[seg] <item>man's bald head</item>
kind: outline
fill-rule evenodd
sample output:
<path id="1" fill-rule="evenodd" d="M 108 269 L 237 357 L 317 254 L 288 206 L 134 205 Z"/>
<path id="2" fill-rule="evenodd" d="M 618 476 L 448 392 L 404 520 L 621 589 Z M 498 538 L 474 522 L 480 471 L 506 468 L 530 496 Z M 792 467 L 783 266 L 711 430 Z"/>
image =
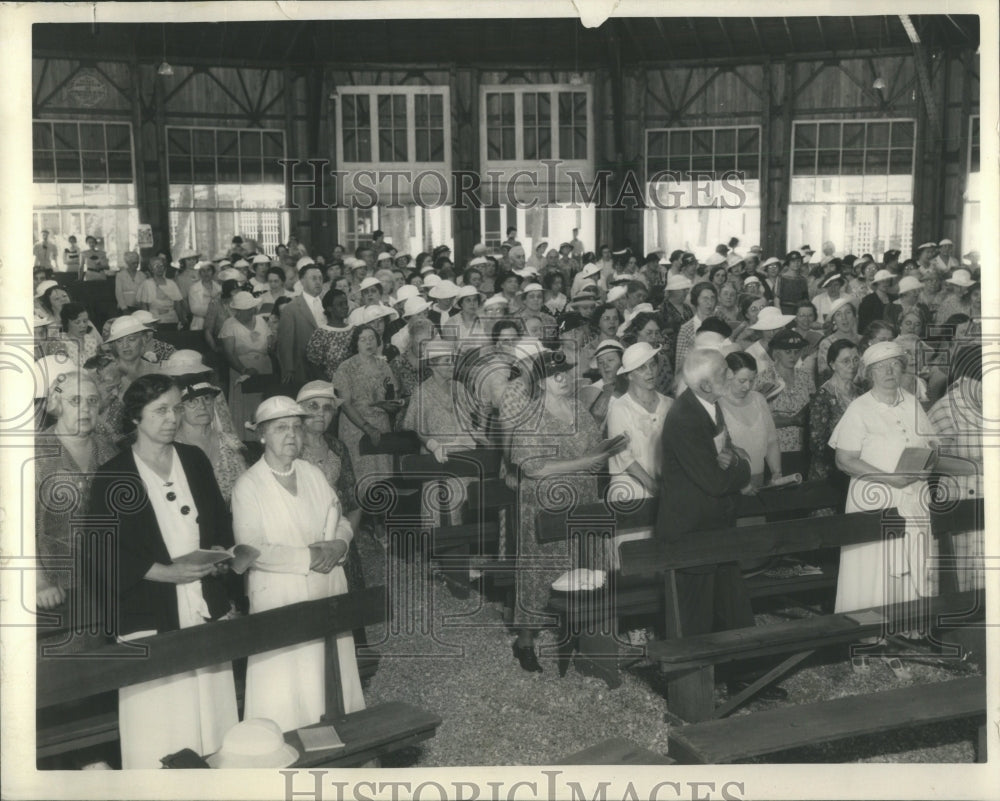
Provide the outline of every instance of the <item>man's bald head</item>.
<path id="1" fill-rule="evenodd" d="M 683 367 L 683 374 L 685 382 L 692 391 L 700 397 L 709 402 L 714 402 L 725 392 L 728 369 L 725 359 L 719 351 L 699 348 L 691 351 L 686 355 Z"/>

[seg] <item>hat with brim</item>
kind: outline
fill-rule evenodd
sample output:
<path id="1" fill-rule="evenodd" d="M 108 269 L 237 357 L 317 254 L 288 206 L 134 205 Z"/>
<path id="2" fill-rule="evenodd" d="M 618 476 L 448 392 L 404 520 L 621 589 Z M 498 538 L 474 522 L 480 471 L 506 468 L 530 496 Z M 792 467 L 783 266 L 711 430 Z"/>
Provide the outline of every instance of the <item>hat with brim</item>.
<path id="1" fill-rule="evenodd" d="M 802 261 L 803 255 L 798 251 L 793 250 L 786 254 L 785 258 L 785 262 L 789 262 L 797 259 Z M 813 251 L 807 251 L 812 255 Z"/>
<path id="2" fill-rule="evenodd" d="M 382 251 L 378 254 L 376 258 L 376 262 L 386 260 L 392 260 L 392 253 L 387 250 L 386 251 Z"/>
<path id="3" fill-rule="evenodd" d="M 530 266 L 526 266 L 523 268 L 515 269 L 510 271 L 522 279 L 527 279 L 538 276 L 538 270 Z"/>
<path id="4" fill-rule="evenodd" d="M 759 277 L 755 275 L 750 275 L 745 278 L 743 282 L 743 286 L 748 286 L 752 284 L 763 285 Z"/>
<path id="5" fill-rule="evenodd" d="M 763 262 L 760 266 L 765 269 L 772 265 L 779 265 L 782 263 L 781 260 L 776 257 L 770 257 Z"/>
<path id="6" fill-rule="evenodd" d="M 240 271 L 234 268 L 227 268 L 222 270 L 217 275 L 215 279 L 221 283 L 230 280 L 234 280 L 240 282 L 244 281 L 245 277 Z"/>
<path id="7" fill-rule="evenodd" d="M 661 349 L 660 347 L 653 347 L 649 342 L 639 342 L 630 346 L 623 352 L 622 359 L 622 364 L 616 373 L 619 375 L 624 375 L 633 371 L 654 358 Z"/>
<path id="8" fill-rule="evenodd" d="M 423 285 L 425 289 L 429 289 L 438 285 L 443 281 L 437 274 L 432 272 L 425 275 L 422 271 L 423 279 Z"/>
<path id="9" fill-rule="evenodd" d="M 471 297 L 479 297 L 482 293 L 474 286 L 470 284 L 467 284 L 460 287 L 458 292 L 455 297 L 459 301 L 464 298 Z"/>
<path id="10" fill-rule="evenodd" d="M 947 245 L 952 245 L 954 244 L 952 240 L 945 238 L 938 242 L 939 247 Z"/>
<path id="11" fill-rule="evenodd" d="M 624 335 L 628 327 L 635 318 L 641 313 L 651 313 L 655 310 L 652 305 L 648 303 L 640 303 L 624 315 L 624 319 L 616 332 L 619 337 Z"/>
<path id="12" fill-rule="evenodd" d="M 192 382 L 184 385 L 181 390 L 181 397 L 182 401 L 186 401 L 205 396 L 215 396 L 221 393 L 221 389 L 213 385 L 206 382 Z"/>
<path id="13" fill-rule="evenodd" d="M 302 256 L 296 263 L 295 267 L 296 271 L 298 271 L 307 266 L 316 264 L 312 258 L 307 256 Z"/>
<path id="14" fill-rule="evenodd" d="M 627 292 L 624 286 L 619 285 L 610 289 L 607 295 L 606 301 L 609 303 L 613 303 L 626 297 Z"/>
<path id="15" fill-rule="evenodd" d="M 590 277 L 599 273 L 601 269 L 600 266 L 595 263 L 589 263 L 584 265 L 580 272 L 580 276 L 585 279 Z"/>
<path id="16" fill-rule="evenodd" d="M 707 267 L 713 267 L 721 264 L 725 264 L 727 260 L 725 256 L 717 252 L 714 252 L 706 258 L 702 263 Z"/>
<path id="17" fill-rule="evenodd" d="M 820 285 L 820 288 L 826 288 L 830 284 L 835 281 L 837 281 L 843 284 L 844 280 L 842 275 L 839 273 L 833 273 L 823 280 Z"/>
<path id="18" fill-rule="evenodd" d="M 923 286 L 921 280 L 911 275 L 909 275 L 902 278 L 899 283 L 898 288 L 899 294 L 904 294 L 913 291 L 921 290 Z"/>
<path id="19" fill-rule="evenodd" d="M 438 339 L 424 342 L 421 349 L 421 357 L 425 363 L 429 364 L 433 361 L 441 359 L 447 359 L 449 365 L 454 363 L 455 351 L 453 344 L 447 341 Z"/>
<path id="20" fill-rule="evenodd" d="M 131 316 L 136 319 L 142 324 L 146 326 L 155 325 L 160 321 L 151 311 L 141 309 L 131 313 Z"/>
<path id="21" fill-rule="evenodd" d="M 759 312 L 757 322 L 749 327 L 754 330 L 765 331 L 778 329 L 782 328 L 795 319 L 795 315 L 786 315 L 781 313 L 780 309 L 772 306 L 767 306 Z"/>
<path id="22" fill-rule="evenodd" d="M 381 283 L 378 278 L 372 277 L 367 277 L 363 279 L 359 286 L 359 291 L 363 291 L 375 287 L 381 287 Z"/>
<path id="23" fill-rule="evenodd" d="M 485 299 L 481 308 L 486 309 L 502 305 L 506 306 L 508 302 L 507 298 L 501 293 L 497 293 Z"/>
<path id="24" fill-rule="evenodd" d="M 770 341 L 770 350 L 783 350 L 796 351 L 800 350 L 808 343 L 802 335 L 795 331 L 786 329 L 781 331 Z"/>
<path id="25" fill-rule="evenodd" d="M 971 274 L 968 270 L 962 269 L 957 269 L 953 272 L 952 276 L 946 279 L 946 283 L 965 288 L 972 287 L 975 283 L 972 279 Z"/>
<path id="26" fill-rule="evenodd" d="M 435 272 L 435 268 L 430 264 L 424 264 L 420 269 L 420 275 L 423 276 Z"/>
<path id="27" fill-rule="evenodd" d="M 254 414 L 253 428 L 259 427 L 262 423 L 272 420 L 288 417 L 311 417 L 310 413 L 308 412 L 289 396 L 278 395 L 268 398 L 259 404 Z"/>
<path id="28" fill-rule="evenodd" d="M 45 292 L 54 287 L 58 287 L 59 283 L 54 280 L 47 280 L 40 282 L 36 288 L 34 298 L 41 298 Z"/>
<path id="29" fill-rule="evenodd" d="M 193 375 L 211 372 L 212 368 L 204 364 L 202 354 L 196 350 L 188 349 L 174 351 L 160 366 L 160 372 L 165 375 L 176 377 L 186 375 Z"/>
<path id="30" fill-rule="evenodd" d="M 194 265 L 194 269 L 199 272 L 205 269 L 210 268 L 214 271 L 216 269 L 216 265 L 210 261 L 201 260 Z"/>
<path id="31" fill-rule="evenodd" d="M 892 281 L 895 277 L 893 273 L 885 269 L 879 269 L 872 278 L 872 283 L 878 283 L 884 281 Z"/>
<path id="32" fill-rule="evenodd" d="M 832 317 L 836 313 L 845 306 L 851 306 L 853 311 L 853 306 L 850 299 L 846 297 L 840 297 L 831 304 L 828 311 L 828 316 Z"/>
<path id="33" fill-rule="evenodd" d="M 681 258 L 681 266 L 688 266 L 693 264 L 697 264 L 698 261 L 696 256 L 692 253 L 686 251 Z"/>
<path id="34" fill-rule="evenodd" d="M 894 341 L 885 341 L 872 344 L 861 354 L 860 361 L 861 369 L 864 369 L 878 362 L 894 358 L 905 358 L 906 354 L 902 346 Z"/>
<path id="35" fill-rule="evenodd" d="M 263 254 L 258 254 L 252 257 L 251 263 L 255 265 L 260 264 L 268 264 L 272 261 L 269 257 Z"/>
<path id="36" fill-rule="evenodd" d="M 745 259 L 741 256 L 735 253 L 730 253 L 726 258 L 727 265 L 730 269 L 744 263 Z"/>
<path id="37" fill-rule="evenodd" d="M 359 325 L 364 325 L 375 321 L 382 318 L 387 318 L 394 321 L 400 317 L 395 310 L 390 307 L 380 304 L 373 305 L 364 307 L 360 310 L 362 313 Z"/>
<path id="38" fill-rule="evenodd" d="M 419 296 L 406 299 L 402 314 L 403 318 L 409 318 L 426 311 L 430 309 L 432 304 Z"/>
<path id="39" fill-rule="evenodd" d="M 232 262 L 225 258 L 221 258 L 214 261 L 219 269 L 228 268 L 232 266 Z"/>
<path id="40" fill-rule="evenodd" d="M 620 355 L 624 352 L 624 346 L 620 341 L 612 339 L 607 339 L 600 342 L 595 350 L 591 365 L 592 368 L 596 368 L 598 358 L 603 355 L 610 352 L 614 352 Z"/>
<path id="41" fill-rule="evenodd" d="M 230 300 L 230 309 L 235 310 L 244 310 L 255 309 L 258 305 L 258 300 L 249 292 L 241 291 L 233 294 Z"/>
<path id="42" fill-rule="evenodd" d="M 405 302 L 411 298 L 416 298 L 420 297 L 420 290 L 415 286 L 411 284 L 407 284 L 402 286 L 396 291 L 394 305 Z"/>
<path id="43" fill-rule="evenodd" d="M 222 748 L 206 760 L 212 768 L 221 769 L 263 768 L 278 768 L 290 766 L 299 759 L 299 752 L 292 746 L 286 743 L 279 727 L 274 721 L 266 719 L 250 719 L 237 724 L 230 729 L 223 738 Z"/>
<path id="44" fill-rule="evenodd" d="M 251 265 L 247 260 L 241 258 L 234 263 L 233 267 L 237 269 L 249 269 Z"/>
<path id="45" fill-rule="evenodd" d="M 931 242 L 925 242 L 918 246 L 916 249 L 918 252 L 925 249 L 934 248 L 938 247 L 937 243 Z"/>
<path id="46" fill-rule="evenodd" d="M 670 274 L 667 279 L 664 290 L 665 292 L 680 291 L 687 291 L 691 289 L 693 285 L 690 279 L 683 275 L 677 274 Z"/>
<path id="47" fill-rule="evenodd" d="M 474 256 L 468 263 L 467 267 L 475 267 L 487 264 L 488 262 L 485 256 Z"/>
<path id="48" fill-rule="evenodd" d="M 438 300 L 443 300 L 453 298 L 457 296 L 459 290 L 458 286 L 449 280 L 446 279 L 432 287 L 428 294 L 431 297 Z"/>
<path id="49" fill-rule="evenodd" d="M 295 401 L 297 404 L 301 404 L 308 400 L 319 398 L 329 399 L 339 403 L 339 399 L 331 382 L 320 380 L 314 380 L 303 385 L 296 396 Z"/>
<path id="50" fill-rule="evenodd" d="M 118 340 L 136 333 L 151 331 L 137 319 L 129 314 L 115 319 L 112 323 L 108 337 L 105 341 L 108 343 Z"/>
<path id="51" fill-rule="evenodd" d="M 535 283 L 524 284 L 518 291 L 518 294 L 524 295 L 530 292 L 538 291 L 540 292 L 544 290 L 541 284 Z"/>

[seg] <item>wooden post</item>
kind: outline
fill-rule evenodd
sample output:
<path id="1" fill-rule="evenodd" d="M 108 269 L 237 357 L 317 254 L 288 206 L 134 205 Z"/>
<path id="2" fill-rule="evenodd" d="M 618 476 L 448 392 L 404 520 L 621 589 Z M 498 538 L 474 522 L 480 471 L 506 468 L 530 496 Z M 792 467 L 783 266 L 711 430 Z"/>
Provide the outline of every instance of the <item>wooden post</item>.
<path id="1" fill-rule="evenodd" d="M 714 666 L 710 665 L 681 674 L 668 677 L 667 684 L 668 707 L 671 714 L 688 722 L 697 722 L 711 718 L 714 710 Z M 684 634 L 681 629 L 675 571 L 669 570 L 664 573 L 665 607 L 665 623 L 667 639 L 680 639 Z"/>
<path id="2" fill-rule="evenodd" d="M 166 101 L 164 93 L 164 78 L 155 73 L 153 77 L 154 85 L 153 103 L 154 107 L 154 133 L 156 145 L 156 162 L 158 169 L 157 213 L 150 218 L 154 236 L 154 252 L 169 252 L 171 247 L 170 236 L 170 216 L 169 181 L 167 164 L 166 117 Z"/>

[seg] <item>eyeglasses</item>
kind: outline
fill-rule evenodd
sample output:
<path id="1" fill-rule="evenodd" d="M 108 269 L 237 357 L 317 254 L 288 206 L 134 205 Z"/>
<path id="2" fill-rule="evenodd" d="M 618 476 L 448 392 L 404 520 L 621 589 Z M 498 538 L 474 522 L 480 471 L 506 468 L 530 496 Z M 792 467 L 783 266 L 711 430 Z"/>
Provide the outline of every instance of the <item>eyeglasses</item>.
<path id="1" fill-rule="evenodd" d="M 214 400 L 214 396 L 206 394 L 185 399 L 181 403 L 186 407 L 191 408 L 199 406 L 211 406 Z"/>
<path id="2" fill-rule="evenodd" d="M 322 404 L 316 401 L 312 401 L 303 404 L 303 406 L 308 412 L 317 413 L 328 411 L 334 411 L 335 409 L 334 405 L 330 402 L 322 403 Z"/>

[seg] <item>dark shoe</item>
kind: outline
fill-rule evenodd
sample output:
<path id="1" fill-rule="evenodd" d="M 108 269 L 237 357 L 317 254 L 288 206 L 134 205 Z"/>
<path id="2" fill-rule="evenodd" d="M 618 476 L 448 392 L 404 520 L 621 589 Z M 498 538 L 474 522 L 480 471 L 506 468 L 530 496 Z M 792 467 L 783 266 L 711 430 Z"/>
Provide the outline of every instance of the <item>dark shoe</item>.
<path id="1" fill-rule="evenodd" d="M 763 700 L 774 701 L 784 701 L 788 699 L 788 694 L 786 690 L 778 686 L 772 684 L 765 687 L 755 693 L 753 697 Z M 749 687 L 752 682 L 739 680 L 728 682 L 727 687 L 728 694 L 731 698 L 741 693 Z"/>
<path id="2" fill-rule="evenodd" d="M 601 679 L 605 682 L 609 689 L 616 689 L 621 686 L 622 681 L 617 668 L 601 664 L 596 661 L 579 653 L 574 656 L 574 667 L 576 671 L 582 675 Z"/>
<path id="3" fill-rule="evenodd" d="M 533 645 L 521 646 L 515 641 L 512 647 L 514 656 L 519 662 L 522 669 L 529 672 L 543 672 L 543 669 L 538 662 L 534 647 Z"/>

